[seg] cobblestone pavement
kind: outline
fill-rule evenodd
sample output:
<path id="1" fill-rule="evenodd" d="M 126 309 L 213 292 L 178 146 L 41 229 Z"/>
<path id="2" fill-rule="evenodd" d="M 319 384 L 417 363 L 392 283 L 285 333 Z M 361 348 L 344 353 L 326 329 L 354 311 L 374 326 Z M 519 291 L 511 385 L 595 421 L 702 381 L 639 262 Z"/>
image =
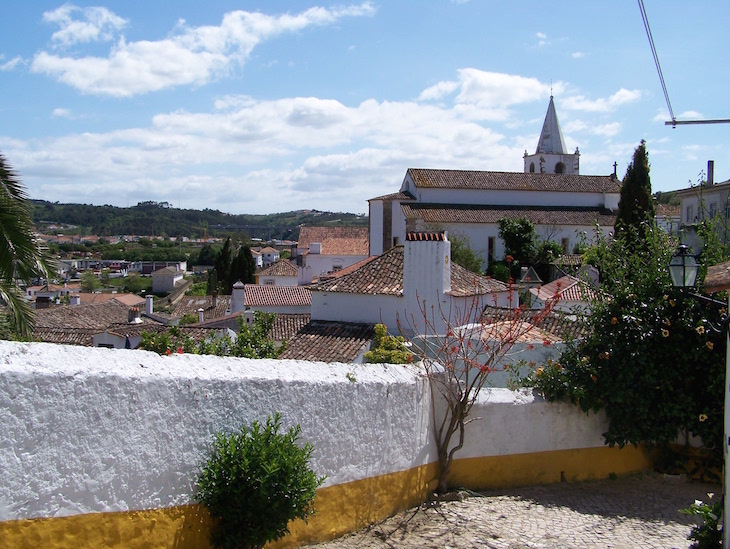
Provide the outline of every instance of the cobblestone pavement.
<path id="1" fill-rule="evenodd" d="M 463 500 L 424 504 L 418 508 L 406 511 L 366 529 L 333 541 L 312 546 L 324 549 L 361 548 L 365 549 L 386 548 L 443 548 L 460 549 L 473 548 L 516 549 L 539 548 L 688 548 L 691 542 L 686 538 L 697 519 L 677 512 L 699 499 L 707 502 L 707 492 L 715 493 L 715 500 L 721 496 L 721 486 L 696 482 L 655 474 L 643 474 L 618 479 L 538 486 L 470 494 Z"/>

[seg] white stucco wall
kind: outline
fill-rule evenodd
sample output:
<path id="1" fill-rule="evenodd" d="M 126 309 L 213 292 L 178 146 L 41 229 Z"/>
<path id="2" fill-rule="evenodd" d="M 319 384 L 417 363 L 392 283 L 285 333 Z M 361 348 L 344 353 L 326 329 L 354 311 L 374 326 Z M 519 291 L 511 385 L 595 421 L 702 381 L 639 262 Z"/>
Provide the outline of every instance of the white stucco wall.
<path id="1" fill-rule="evenodd" d="M 397 323 L 398 316 L 402 318 L 406 311 L 406 304 L 403 297 L 388 295 L 351 294 L 349 293 L 312 291 L 312 300 L 311 315 L 313 320 L 319 320 L 364 323 L 382 323 L 386 325 L 391 333 L 398 334 Z"/>
<path id="2" fill-rule="evenodd" d="M 381 200 L 369 200 L 369 251 L 370 255 L 380 255 L 384 252 L 383 247 L 384 215 L 384 202 Z"/>
<path id="3" fill-rule="evenodd" d="M 150 352 L 0 341 L 0 486 L 0 520 L 74 515 L 82 513 L 157 508 L 192 503 L 197 475 L 217 430 L 230 432 L 279 410 L 285 428 L 300 422 L 303 440 L 314 444 L 312 469 L 328 476 L 325 486 L 407 469 L 434 461 L 435 455 L 429 429 L 430 401 L 422 379 L 402 366 L 368 366 L 240 359 L 190 355 L 159 356 Z M 348 372 L 355 376 L 355 384 L 346 378 Z"/>
<path id="4" fill-rule="evenodd" d="M 311 284 L 313 278 L 333 271 L 333 266 L 337 265 L 342 268 L 352 265 L 367 258 L 367 255 L 340 255 L 340 256 L 324 254 L 310 254 L 304 256 L 303 267 L 299 269 L 298 281 L 299 285 Z"/>

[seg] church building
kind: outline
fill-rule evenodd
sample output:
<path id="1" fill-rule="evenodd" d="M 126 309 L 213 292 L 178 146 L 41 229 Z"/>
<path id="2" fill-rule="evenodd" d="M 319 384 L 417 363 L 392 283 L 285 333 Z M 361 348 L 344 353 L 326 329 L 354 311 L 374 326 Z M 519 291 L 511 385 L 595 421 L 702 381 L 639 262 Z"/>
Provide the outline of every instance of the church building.
<path id="1" fill-rule="evenodd" d="M 504 258 L 504 244 L 499 237 L 498 222 L 503 218 L 517 219 L 525 218 L 534 223 L 539 238 L 558 242 L 565 253 L 572 253 L 574 246 L 586 238 L 591 239 L 597 226 L 606 235 L 613 231 L 620 195 L 620 182 L 615 175 L 580 175 L 579 170 L 579 151 L 567 153 L 552 96 L 534 155 L 524 154 L 524 172 L 506 172 L 409 168 L 398 192 L 369 200 L 370 230 L 370 255 L 379 255 L 396 245 L 404 243 L 406 233 L 417 231 L 447 230 L 449 234 L 467 238 L 472 249 L 481 259 L 484 268 L 494 259 Z"/>

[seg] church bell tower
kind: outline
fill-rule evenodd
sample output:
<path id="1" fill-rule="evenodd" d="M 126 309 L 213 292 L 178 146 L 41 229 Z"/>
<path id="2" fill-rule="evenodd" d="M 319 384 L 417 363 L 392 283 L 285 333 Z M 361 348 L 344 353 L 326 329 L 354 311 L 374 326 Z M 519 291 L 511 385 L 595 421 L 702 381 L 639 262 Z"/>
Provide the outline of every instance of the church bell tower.
<path id="1" fill-rule="evenodd" d="M 579 174 L 579 160 L 580 154 L 577 147 L 574 154 L 568 154 L 566 148 L 556 113 L 552 94 L 535 154 L 529 156 L 525 150 L 524 161 L 524 173 Z"/>

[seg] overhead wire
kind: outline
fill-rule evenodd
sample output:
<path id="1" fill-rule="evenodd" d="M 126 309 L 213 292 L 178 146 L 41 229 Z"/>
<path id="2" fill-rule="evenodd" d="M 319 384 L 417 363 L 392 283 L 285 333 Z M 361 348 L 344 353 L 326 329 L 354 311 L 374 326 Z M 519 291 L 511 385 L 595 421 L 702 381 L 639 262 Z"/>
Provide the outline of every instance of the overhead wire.
<path id="1" fill-rule="evenodd" d="M 676 124 L 676 118 L 674 115 L 671 105 L 667 89 L 661 68 L 658 56 L 644 5 L 643 0 L 638 0 L 638 2 L 643 21 L 656 67 L 669 112 L 673 124 Z"/>

